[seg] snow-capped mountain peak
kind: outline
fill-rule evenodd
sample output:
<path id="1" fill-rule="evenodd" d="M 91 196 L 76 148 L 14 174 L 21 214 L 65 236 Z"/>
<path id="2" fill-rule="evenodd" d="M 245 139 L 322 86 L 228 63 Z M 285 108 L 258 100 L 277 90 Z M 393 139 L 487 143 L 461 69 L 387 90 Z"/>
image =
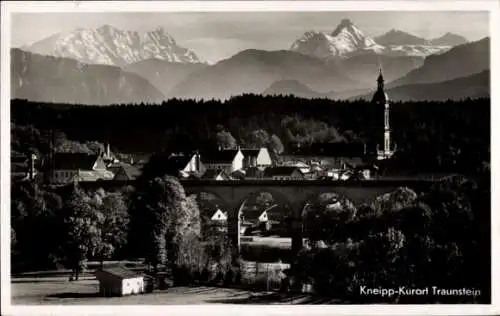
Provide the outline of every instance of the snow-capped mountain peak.
<path id="1" fill-rule="evenodd" d="M 97 64 L 104 64 L 121 66 L 153 58 L 172 62 L 189 63 L 199 63 L 201 61 L 195 53 L 190 50 L 178 45 L 172 36 L 167 33 L 163 27 L 159 27 L 145 32 L 122 30 L 106 24 L 94 29 L 86 29 L 80 28 L 68 33 L 60 33 L 40 41 L 30 46 L 28 51 L 51 56 L 72 58 L 84 63 Z"/>
<path id="2" fill-rule="evenodd" d="M 348 19 L 343 19 L 331 34 L 320 32 L 311 31 L 307 32 L 300 38 L 291 45 L 291 50 L 304 54 L 321 58 L 334 57 L 344 57 L 350 54 L 362 51 L 370 51 L 381 52 L 384 48 L 376 43 L 372 38 L 365 36 L 361 30 L 351 21 Z"/>
<path id="3" fill-rule="evenodd" d="M 367 37 L 350 19 L 342 19 L 332 33 L 319 32 L 311 31 L 307 32 L 293 43 L 290 49 L 299 53 L 323 59 L 338 58 L 348 58 L 354 55 L 369 53 L 373 53 L 394 56 L 408 56 L 425 57 L 429 55 L 444 52 L 456 45 L 466 42 L 466 39 L 453 34 L 446 34 L 439 38 L 430 41 L 426 39 L 393 28 L 388 32 L 375 38 Z"/>

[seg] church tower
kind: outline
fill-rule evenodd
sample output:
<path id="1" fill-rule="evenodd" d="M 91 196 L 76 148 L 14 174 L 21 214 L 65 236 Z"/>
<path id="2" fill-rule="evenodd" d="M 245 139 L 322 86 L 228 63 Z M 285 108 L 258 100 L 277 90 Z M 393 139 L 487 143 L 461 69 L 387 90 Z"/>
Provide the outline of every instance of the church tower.
<path id="1" fill-rule="evenodd" d="M 384 90 L 384 80 L 381 67 L 379 70 L 379 75 L 377 79 L 377 89 L 373 96 L 372 101 L 376 106 L 376 110 L 383 110 L 384 119 L 383 122 L 384 127 L 383 132 L 383 147 L 382 151 L 377 143 L 377 159 L 382 160 L 390 158 L 394 153 L 396 149 L 395 143 L 392 147 L 391 140 L 390 119 L 389 114 L 390 110 L 389 105 L 389 100 L 387 95 Z"/>

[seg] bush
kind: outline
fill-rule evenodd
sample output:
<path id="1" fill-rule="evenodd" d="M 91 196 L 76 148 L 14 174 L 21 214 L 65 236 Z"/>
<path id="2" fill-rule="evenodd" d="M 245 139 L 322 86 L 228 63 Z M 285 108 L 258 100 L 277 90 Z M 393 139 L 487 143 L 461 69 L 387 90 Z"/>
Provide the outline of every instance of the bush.
<path id="1" fill-rule="evenodd" d="M 488 274 L 481 271 L 489 268 L 484 262 L 489 260 L 486 249 L 479 246 L 487 241 L 479 228 L 482 224 L 478 222 L 475 214 L 480 214 L 478 208 L 483 205 L 480 196 L 487 197 L 473 183 L 462 178 L 449 178 L 436 185 L 428 192 L 420 196 L 408 189 L 399 189 L 378 199 L 373 203 L 359 208 L 358 216 L 347 221 L 345 231 L 350 232 L 354 242 L 349 240 L 331 245 L 302 250 L 297 257 L 292 272 L 296 283 L 294 288 L 300 288 L 302 284 L 313 283 L 316 293 L 338 297 L 347 294 L 350 301 L 364 303 L 369 302 L 432 303 L 458 303 L 489 302 L 489 284 Z M 375 288 L 379 287 L 390 288 L 402 286 L 420 288 L 433 285 L 445 288 L 462 288 L 481 289 L 482 297 L 453 297 L 441 298 L 432 296 L 376 297 L 369 298 L 358 296 L 360 285 Z"/>
<path id="2" fill-rule="evenodd" d="M 265 245 L 261 244 L 257 245 L 247 244 L 241 244 L 240 248 L 240 252 L 241 256 L 244 260 L 250 261 L 269 262 L 275 262 L 279 261 L 288 262 L 293 262 L 293 254 L 291 250 L 286 248 L 277 247 L 270 245 Z"/>

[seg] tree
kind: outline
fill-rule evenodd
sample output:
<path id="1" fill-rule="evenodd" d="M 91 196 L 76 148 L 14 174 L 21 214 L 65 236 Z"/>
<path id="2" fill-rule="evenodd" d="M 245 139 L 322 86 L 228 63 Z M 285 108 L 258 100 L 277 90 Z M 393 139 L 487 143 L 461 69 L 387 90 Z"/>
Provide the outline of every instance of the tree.
<path id="1" fill-rule="evenodd" d="M 232 149 L 236 148 L 237 144 L 236 140 L 229 131 L 220 131 L 222 132 L 218 132 L 216 137 L 217 139 L 217 145 L 223 148 L 228 149 Z"/>
<path id="2" fill-rule="evenodd" d="M 61 238 L 61 226 L 59 225 L 60 211 L 62 207 L 62 201 L 58 195 L 44 189 L 36 183 L 28 182 L 21 183 L 13 183 L 11 198 L 11 226 L 14 230 L 16 234 L 17 253 L 16 260 L 17 266 L 27 269 L 53 268 L 59 258 L 59 249 Z M 34 239 L 38 243 L 33 243 Z"/>
<path id="3" fill-rule="evenodd" d="M 276 154 L 282 154 L 284 150 L 284 146 L 280 138 L 275 134 L 273 134 L 270 139 L 269 143 L 269 147 L 272 152 Z"/>
<path id="4" fill-rule="evenodd" d="M 305 219 L 306 231 L 308 236 L 313 245 L 319 241 L 323 241 L 327 244 L 332 244 L 336 242 L 346 240 L 347 238 L 347 233 L 345 230 L 346 223 L 356 217 L 357 210 L 353 203 L 346 198 L 335 193 L 322 193 L 305 208 Z"/>
<path id="5" fill-rule="evenodd" d="M 398 212 L 408 206 L 412 205 L 416 200 L 418 196 L 416 192 L 406 187 L 401 187 L 389 193 L 387 193 L 376 198 L 371 205 L 371 206 L 375 213 L 374 215 L 378 217 L 385 215 L 391 216 L 392 213 Z"/>
<path id="6" fill-rule="evenodd" d="M 147 251 L 146 255 L 148 262 L 152 264 L 155 271 L 157 271 L 158 265 L 168 263 L 173 267 L 183 256 L 182 252 L 187 247 L 184 237 L 189 236 L 189 238 L 200 235 L 200 217 L 198 208 L 194 199 L 187 199 L 183 187 L 176 178 L 169 176 L 165 176 L 147 182 L 144 188 L 139 191 L 139 195 L 136 197 L 143 208 L 142 216 L 145 218 L 141 221 L 146 225 L 141 228 L 145 231 L 145 240 Z"/>
<path id="7" fill-rule="evenodd" d="M 270 140 L 269 134 L 263 129 L 258 129 L 251 132 L 251 142 L 253 146 L 257 148 L 266 147 L 268 144 Z"/>
<path id="8" fill-rule="evenodd" d="M 146 219 L 142 222 L 148 226 L 142 228 L 145 232 L 145 246 L 147 250 L 146 259 L 152 265 L 156 273 L 159 264 L 164 264 L 167 259 L 167 244 L 166 237 L 170 223 L 173 219 L 173 207 L 180 207 L 180 202 L 175 205 L 171 205 L 174 197 L 170 198 L 170 191 L 167 183 L 168 177 L 156 178 L 148 182 L 144 191 L 141 192 L 143 195 L 138 197 L 143 204 L 143 215 Z"/>
<path id="9" fill-rule="evenodd" d="M 101 261 L 101 267 L 104 260 L 105 259 L 110 257 L 125 246 L 127 239 L 129 219 L 128 210 L 121 193 L 112 193 L 104 196 L 100 204 L 103 214 L 103 220 L 101 224 L 101 236 L 102 238 L 98 252 L 98 256 Z"/>
<path id="10" fill-rule="evenodd" d="M 73 271 L 76 280 L 79 280 L 79 274 L 83 268 L 88 257 L 93 256 L 102 248 L 102 233 L 101 229 L 104 218 L 102 213 L 92 200 L 80 188 L 75 185 L 71 194 L 67 202 L 63 220 L 66 227 L 66 236 L 64 248 L 69 265 Z"/>
<path id="11" fill-rule="evenodd" d="M 181 269 L 187 272 L 192 277 L 196 274 L 200 274 L 207 260 L 204 250 L 201 243 L 201 232 L 200 213 L 195 196 L 189 196 L 183 201 L 181 210 L 173 229 L 175 230 L 174 237 L 177 252 L 175 256 L 175 260 L 174 265 L 177 270 Z M 185 282 L 189 280 L 183 280 L 180 282 Z"/>
<path id="12" fill-rule="evenodd" d="M 274 200 L 274 199 L 271 193 L 267 192 L 260 192 L 257 196 L 255 201 L 259 206 L 268 207 L 269 207 Z"/>

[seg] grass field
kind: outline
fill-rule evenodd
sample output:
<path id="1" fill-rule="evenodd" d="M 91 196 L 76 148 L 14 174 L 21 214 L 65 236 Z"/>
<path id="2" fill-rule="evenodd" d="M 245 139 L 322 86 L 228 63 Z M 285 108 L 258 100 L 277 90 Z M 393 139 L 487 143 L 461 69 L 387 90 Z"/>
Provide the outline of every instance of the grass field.
<path id="1" fill-rule="evenodd" d="M 16 278 L 11 281 L 11 305 L 173 305 L 216 304 L 330 304 L 339 302 L 329 299 L 314 298 L 308 295 L 298 294 L 286 294 L 259 292 L 235 289 L 199 286 L 200 287 L 174 287 L 164 291 L 147 294 L 121 297 L 98 297 L 98 282 L 94 279 L 86 279 L 75 282 L 70 282 L 64 277 L 51 278 Z"/>

